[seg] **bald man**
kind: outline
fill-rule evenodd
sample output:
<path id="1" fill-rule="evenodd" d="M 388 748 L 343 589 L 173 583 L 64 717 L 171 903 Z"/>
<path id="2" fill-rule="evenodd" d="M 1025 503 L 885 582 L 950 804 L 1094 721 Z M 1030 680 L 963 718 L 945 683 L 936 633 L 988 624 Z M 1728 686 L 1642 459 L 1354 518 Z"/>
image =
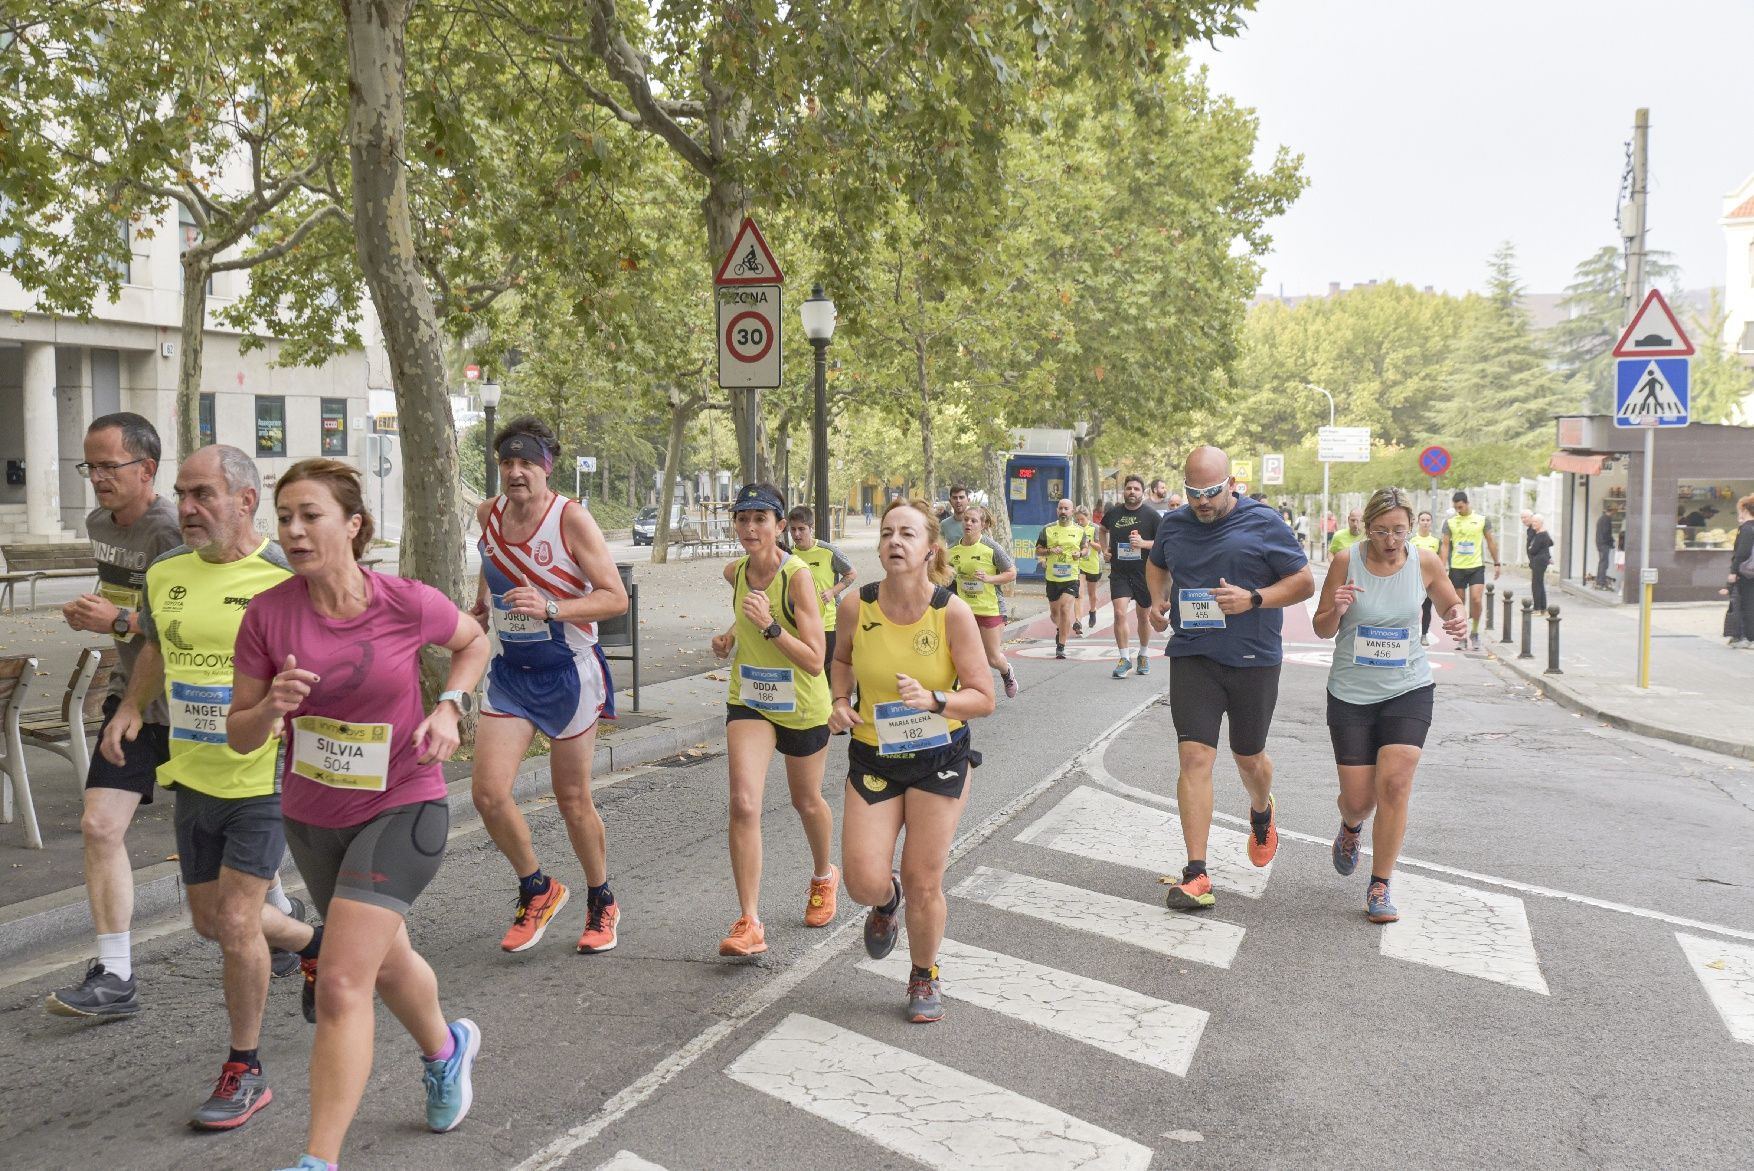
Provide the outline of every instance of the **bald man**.
<path id="1" fill-rule="evenodd" d="M 1229 719 L 1229 746 L 1250 799 L 1249 859 L 1262 868 L 1275 856 L 1278 838 L 1271 795 L 1273 767 L 1264 749 L 1277 697 L 1282 651 L 1282 610 L 1314 595 L 1313 574 L 1297 538 L 1270 506 L 1238 495 L 1226 452 L 1214 447 L 1199 447 L 1189 456 L 1184 473 L 1187 505 L 1164 516 L 1147 565 L 1147 585 L 1154 600 L 1151 623 L 1157 629 L 1175 628 L 1166 650 L 1171 670 L 1171 710 L 1178 741 L 1178 805 L 1189 861 L 1165 898 L 1169 908 L 1181 910 L 1210 909 L 1215 901 L 1205 863 L 1213 809 L 1212 775 L 1222 721 Z"/>

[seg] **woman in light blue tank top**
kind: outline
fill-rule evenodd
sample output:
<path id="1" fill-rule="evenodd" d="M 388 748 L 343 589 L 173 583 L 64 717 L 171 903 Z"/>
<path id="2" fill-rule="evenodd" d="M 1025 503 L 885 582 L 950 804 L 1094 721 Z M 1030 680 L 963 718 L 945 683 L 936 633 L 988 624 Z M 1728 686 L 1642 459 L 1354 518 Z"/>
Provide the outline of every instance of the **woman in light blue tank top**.
<path id="1" fill-rule="evenodd" d="M 1328 682 L 1328 721 L 1339 773 L 1341 826 L 1332 846 L 1333 865 L 1340 875 L 1350 875 L 1357 865 L 1362 822 L 1374 812 L 1372 866 L 1365 912 L 1372 923 L 1395 922 L 1399 915 L 1389 895 L 1389 882 L 1405 833 L 1412 781 L 1432 717 L 1435 686 L 1420 632 L 1422 603 L 1428 596 L 1442 615 L 1444 631 L 1457 641 L 1467 633 L 1465 610 L 1437 555 L 1410 544 L 1415 514 L 1411 499 L 1402 488 L 1383 488 L 1374 493 L 1364 509 L 1365 539 L 1336 555 L 1330 565 L 1313 623 L 1317 636 L 1336 640 Z"/>

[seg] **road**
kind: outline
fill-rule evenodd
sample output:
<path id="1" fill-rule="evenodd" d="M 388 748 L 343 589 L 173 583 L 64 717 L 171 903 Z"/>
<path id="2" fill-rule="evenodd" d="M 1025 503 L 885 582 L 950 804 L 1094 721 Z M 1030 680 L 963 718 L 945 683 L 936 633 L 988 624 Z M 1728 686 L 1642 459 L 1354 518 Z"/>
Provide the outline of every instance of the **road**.
<path id="1" fill-rule="evenodd" d="M 455 833 L 443 873 L 417 906 L 409 928 L 440 974 L 447 1009 L 483 1026 L 474 1113 L 450 1136 L 421 1131 L 419 1067 L 404 1034 L 380 1010 L 376 1066 L 343 1163 L 352 1168 L 810 1168 L 1234 1168 L 1340 1166 L 1608 1168 L 1747 1165 L 1754 1128 L 1754 768 L 1595 726 L 1539 699 L 1478 658 L 1440 649 L 1438 719 L 1418 780 L 1397 898 L 1405 919 L 1386 931 L 1363 921 L 1364 872 L 1341 880 L 1329 864 L 1335 782 L 1322 708 L 1324 649 L 1296 608 L 1272 743 L 1283 845 L 1268 871 L 1241 862 L 1245 799 L 1232 767 L 1221 763 L 1213 860 L 1219 906 L 1196 920 L 1163 910 L 1159 879 L 1184 861 L 1174 817 L 1167 663 L 1146 678 L 1110 679 L 1101 640 L 1067 662 L 1022 654 L 1023 693 L 975 731 L 984 755 L 951 870 L 946 1022 L 930 1028 L 905 1024 L 897 970 L 865 961 L 851 904 L 822 932 L 799 925 L 808 860 L 776 768 L 766 798 L 768 956 L 750 962 L 719 960 L 714 945 L 736 913 L 723 842 L 724 759 L 623 774 L 601 792 L 625 934 L 617 952 L 592 959 L 572 954 L 573 910 L 536 951 L 509 957 L 495 947 L 514 893 L 509 870 L 478 828 Z M 182 1121 L 208 1090 L 225 1048 L 217 950 L 180 933 L 149 943 L 137 960 L 148 1009 L 134 1021 L 86 1028 L 41 1013 L 42 994 L 76 972 L 0 988 L 0 1147 L 10 1168 L 285 1167 L 301 1150 L 309 1038 L 292 981 L 273 987 L 263 1050 L 276 1101 L 237 1134 L 193 1136 Z M 543 857 L 562 858 L 565 835 L 550 804 L 530 807 Z"/>

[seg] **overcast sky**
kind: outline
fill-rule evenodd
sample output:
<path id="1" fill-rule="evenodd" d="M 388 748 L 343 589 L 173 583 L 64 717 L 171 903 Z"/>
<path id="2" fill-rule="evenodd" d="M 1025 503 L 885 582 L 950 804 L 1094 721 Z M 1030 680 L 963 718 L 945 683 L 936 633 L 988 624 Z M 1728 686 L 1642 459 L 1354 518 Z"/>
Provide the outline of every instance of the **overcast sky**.
<path id="1" fill-rule="evenodd" d="M 1754 0 L 1475 0 L 1467 5 L 1418 0 L 1261 0 L 1242 37 L 1193 51 L 1194 60 L 1210 67 L 1212 87 L 1259 111 L 1262 162 L 1281 144 L 1303 154 L 1309 187 L 1284 218 L 1273 223 L 1274 251 L 1266 259 L 1262 291 L 1307 294 L 1376 278 L 1459 292 L 1482 287 L 1487 257 L 1501 240 L 1513 242 L 1530 292 L 1559 292 L 1579 261 L 1600 246 L 1617 242 L 1616 196 L 1636 107 L 1651 108 L 1650 246 L 1674 253 L 1686 287 L 1722 286 L 1726 278 L 1721 199 L 1754 171 Z"/>

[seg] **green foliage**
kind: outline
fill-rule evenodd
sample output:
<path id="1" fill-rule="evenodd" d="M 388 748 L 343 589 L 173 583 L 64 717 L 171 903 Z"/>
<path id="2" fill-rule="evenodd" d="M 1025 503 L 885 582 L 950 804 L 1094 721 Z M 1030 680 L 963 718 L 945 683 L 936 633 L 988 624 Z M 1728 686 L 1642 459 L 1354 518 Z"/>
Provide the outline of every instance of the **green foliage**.
<path id="1" fill-rule="evenodd" d="M 1544 340 L 1561 371 L 1570 376 L 1584 400 L 1573 405 L 1588 413 L 1609 414 L 1614 408 L 1614 359 L 1611 351 L 1626 323 L 1624 252 L 1612 246 L 1604 246 L 1580 263 L 1560 305 L 1568 316 L 1548 330 Z M 1645 255 L 1646 284 L 1674 291 L 1681 270 L 1668 259 L 1668 253 L 1652 252 Z"/>
<path id="2" fill-rule="evenodd" d="M 1754 423 L 1754 373 L 1723 341 L 1728 318 L 1721 291 L 1713 289 L 1707 310 L 1701 315 L 1695 315 L 1689 325 L 1690 336 L 1697 350 L 1692 361 L 1689 410 L 1693 421 L 1705 423 Z"/>

